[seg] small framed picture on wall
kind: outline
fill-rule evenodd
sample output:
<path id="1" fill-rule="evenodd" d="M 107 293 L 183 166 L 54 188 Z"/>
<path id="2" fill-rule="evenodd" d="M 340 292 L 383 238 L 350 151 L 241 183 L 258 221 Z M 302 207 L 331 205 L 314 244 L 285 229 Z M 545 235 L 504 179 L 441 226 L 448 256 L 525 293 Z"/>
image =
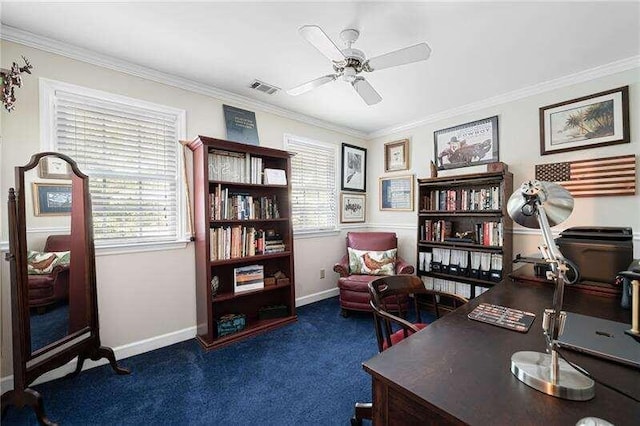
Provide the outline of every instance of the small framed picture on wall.
<path id="1" fill-rule="evenodd" d="M 414 207 L 414 175 L 408 175 L 404 176 L 379 178 L 379 196 L 380 210 L 401 211 L 413 211 Z"/>
<path id="2" fill-rule="evenodd" d="M 409 169 L 409 139 L 405 139 L 397 141 L 385 143 L 384 158 L 385 172 L 389 172 L 400 171 Z"/>
<path id="3" fill-rule="evenodd" d="M 343 143 L 342 146 L 342 158 L 341 189 L 347 191 L 366 192 L 366 158 L 367 150 L 364 148 Z"/>
<path id="4" fill-rule="evenodd" d="M 352 193 L 342 192 L 340 196 L 340 223 L 361 223 L 365 222 L 366 214 L 366 194 L 362 193 Z"/>

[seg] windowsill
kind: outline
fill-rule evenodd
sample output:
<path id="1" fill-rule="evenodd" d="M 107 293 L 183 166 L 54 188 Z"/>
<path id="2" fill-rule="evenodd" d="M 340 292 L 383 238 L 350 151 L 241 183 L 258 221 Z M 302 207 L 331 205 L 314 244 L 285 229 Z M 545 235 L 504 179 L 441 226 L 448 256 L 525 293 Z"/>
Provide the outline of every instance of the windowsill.
<path id="1" fill-rule="evenodd" d="M 139 243 L 137 244 L 126 243 L 105 245 L 95 247 L 95 252 L 96 256 L 115 255 L 145 252 L 162 251 L 184 249 L 191 240 L 185 239 L 185 240 L 162 242 Z"/>
<path id="2" fill-rule="evenodd" d="M 294 240 L 303 239 L 329 237 L 337 235 L 340 233 L 340 229 L 335 229 L 333 230 L 311 231 L 302 231 L 294 232 L 293 238 Z"/>

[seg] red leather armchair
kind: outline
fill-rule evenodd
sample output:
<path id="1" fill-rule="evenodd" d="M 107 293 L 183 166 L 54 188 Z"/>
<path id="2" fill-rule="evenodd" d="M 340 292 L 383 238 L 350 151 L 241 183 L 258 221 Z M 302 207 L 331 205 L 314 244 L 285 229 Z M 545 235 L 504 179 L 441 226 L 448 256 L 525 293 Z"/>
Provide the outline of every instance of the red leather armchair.
<path id="1" fill-rule="evenodd" d="M 50 274 L 42 275 L 28 275 L 28 299 L 30 308 L 37 308 L 42 311 L 48 306 L 62 300 L 68 300 L 69 284 L 69 265 L 64 266 L 56 266 Z M 58 252 L 70 250 L 70 235 L 52 235 L 47 238 L 43 252 Z"/>
<path id="2" fill-rule="evenodd" d="M 339 292 L 339 298 L 342 316 L 347 317 L 350 310 L 371 312 L 369 289 L 369 282 L 380 277 L 375 275 L 350 275 L 348 254 L 345 254 L 339 262 L 335 264 L 333 269 L 340 275 L 338 282 Z M 389 232 L 348 232 L 346 239 L 346 246 L 359 250 L 382 251 L 397 248 L 397 238 L 395 233 Z M 395 270 L 395 274 L 414 274 L 414 267 L 398 257 L 396 260 Z M 390 305 L 390 309 L 399 311 L 401 307 L 397 306 Z M 399 302 L 404 305 L 406 301 Z"/>

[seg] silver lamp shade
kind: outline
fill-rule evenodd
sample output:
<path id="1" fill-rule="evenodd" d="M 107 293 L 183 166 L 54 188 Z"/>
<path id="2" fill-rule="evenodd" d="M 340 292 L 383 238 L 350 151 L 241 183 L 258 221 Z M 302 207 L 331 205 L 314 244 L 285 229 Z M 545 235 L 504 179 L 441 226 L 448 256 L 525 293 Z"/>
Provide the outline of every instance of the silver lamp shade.
<path id="1" fill-rule="evenodd" d="M 574 201 L 570 193 L 563 187 L 555 183 L 543 181 L 534 181 L 536 180 L 523 183 L 519 191 L 515 191 L 508 200 L 507 209 L 510 216 L 514 221 L 524 227 L 538 229 L 540 228 L 539 222 L 536 217 L 534 205 L 537 200 L 544 209 L 550 226 L 558 225 L 568 218 L 572 212 L 574 205 Z"/>

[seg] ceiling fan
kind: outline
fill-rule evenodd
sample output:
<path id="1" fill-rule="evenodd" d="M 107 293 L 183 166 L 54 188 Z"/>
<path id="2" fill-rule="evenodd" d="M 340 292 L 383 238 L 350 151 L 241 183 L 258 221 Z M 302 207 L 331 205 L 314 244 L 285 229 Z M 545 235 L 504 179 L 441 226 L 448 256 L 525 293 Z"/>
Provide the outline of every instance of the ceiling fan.
<path id="1" fill-rule="evenodd" d="M 361 98 L 369 105 L 374 105 L 382 100 L 380 94 L 359 74 L 411 63 L 428 59 L 431 53 L 430 47 L 424 42 L 368 59 L 361 50 L 352 48 L 352 44 L 358 39 L 360 32 L 354 29 L 345 29 L 340 33 L 340 37 L 347 46 L 344 50 L 339 49 L 320 27 L 313 25 L 304 25 L 299 30 L 300 35 L 304 38 L 332 62 L 335 73 L 323 76 L 310 81 L 288 90 L 288 94 L 296 96 L 331 82 L 340 78 L 344 81 L 350 83 Z"/>

